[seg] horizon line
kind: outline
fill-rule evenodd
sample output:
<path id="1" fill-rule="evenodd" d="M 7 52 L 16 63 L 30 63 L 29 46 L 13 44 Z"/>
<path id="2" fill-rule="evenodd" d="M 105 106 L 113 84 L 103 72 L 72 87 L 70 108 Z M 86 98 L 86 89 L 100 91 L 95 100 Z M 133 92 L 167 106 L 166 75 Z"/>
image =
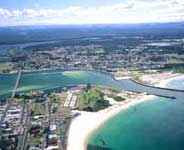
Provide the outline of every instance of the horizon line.
<path id="1" fill-rule="evenodd" d="M 139 25 L 154 24 L 171 24 L 184 23 L 184 21 L 172 21 L 170 22 L 148 22 L 132 23 L 87 23 L 79 24 L 81 23 L 77 24 L 78 23 L 74 24 L 66 24 L 68 23 L 64 24 L 25 24 L 9 25 L 3 25 L 1 26 L 0 24 L 1 29 L 3 27 L 23 27 L 36 26 L 34 27 L 39 26 L 88 26 L 103 25 L 108 25 L 106 26 L 111 25 Z"/>

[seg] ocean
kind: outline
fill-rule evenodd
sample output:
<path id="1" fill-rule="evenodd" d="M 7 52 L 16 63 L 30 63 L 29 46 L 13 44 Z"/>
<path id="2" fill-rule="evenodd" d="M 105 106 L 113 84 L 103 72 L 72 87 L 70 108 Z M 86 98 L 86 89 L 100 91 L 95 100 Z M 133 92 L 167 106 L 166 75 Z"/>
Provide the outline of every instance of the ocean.
<path id="1" fill-rule="evenodd" d="M 149 150 L 184 150 L 184 97 L 175 100 L 157 97 L 152 100 L 147 102 L 142 103 L 132 107 L 125 111 L 123 111 L 109 120 L 103 125 L 95 132 L 90 136 L 88 143 L 88 150 Z M 171 88 L 184 89 L 184 79 L 178 79 L 180 80 L 175 80 L 167 85 Z"/>

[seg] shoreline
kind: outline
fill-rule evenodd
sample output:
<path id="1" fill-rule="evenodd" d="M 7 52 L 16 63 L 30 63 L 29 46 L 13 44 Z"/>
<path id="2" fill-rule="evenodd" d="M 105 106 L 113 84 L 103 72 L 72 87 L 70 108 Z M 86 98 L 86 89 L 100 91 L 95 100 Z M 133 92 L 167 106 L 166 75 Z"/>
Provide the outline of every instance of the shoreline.
<path id="1" fill-rule="evenodd" d="M 111 73 L 112 72 L 110 72 L 106 70 L 102 70 L 90 68 L 45 68 L 41 69 L 36 69 L 26 70 L 22 70 L 23 73 L 36 73 L 43 72 L 58 71 L 93 71 L 107 74 L 112 75 L 114 77 Z M 16 70 L 12 71 L 11 71 L 7 73 L 0 72 L 0 75 L 9 75 L 16 74 L 19 72 Z"/>
<path id="2" fill-rule="evenodd" d="M 75 113 L 77 112 L 81 114 L 80 115 L 72 120 L 70 127 L 69 126 L 68 143 L 67 150 L 74 150 L 72 149 L 79 150 L 87 150 L 87 143 L 89 139 L 90 136 L 107 121 L 122 111 L 123 111 L 131 107 L 146 101 L 152 100 L 157 96 L 151 95 L 146 95 L 143 93 L 139 94 L 138 94 L 136 98 L 128 99 L 122 102 L 118 102 L 118 103 L 111 106 L 105 109 L 98 112 L 94 112 L 74 111 L 71 112 Z M 184 75 L 180 74 L 182 75 L 171 76 L 171 77 L 159 82 L 160 83 L 155 84 L 155 86 L 163 87 L 163 88 L 167 86 L 168 83 L 176 79 L 184 78 Z"/>

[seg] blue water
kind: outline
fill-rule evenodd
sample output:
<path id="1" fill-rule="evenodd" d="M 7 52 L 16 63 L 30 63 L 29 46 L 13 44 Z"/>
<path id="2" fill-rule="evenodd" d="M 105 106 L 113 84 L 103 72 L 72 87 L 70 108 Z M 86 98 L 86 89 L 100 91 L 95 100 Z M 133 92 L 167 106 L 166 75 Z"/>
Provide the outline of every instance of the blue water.
<path id="1" fill-rule="evenodd" d="M 179 99 L 173 100 L 170 99 L 157 97 L 154 100 L 137 105 L 125 111 L 123 111 L 108 121 L 95 132 L 90 138 L 88 144 L 91 145 L 101 147 L 111 148 L 114 150 L 184 150 L 184 97 Z M 184 79 L 179 79 L 181 80 L 176 80 L 168 84 L 168 86 L 173 88 L 184 89 Z M 88 150 L 95 150 L 94 146 L 93 148 L 88 148 Z"/>
<path id="2" fill-rule="evenodd" d="M 163 95 L 173 97 L 173 96 L 180 97 L 184 97 L 184 93 L 182 92 L 171 91 L 160 89 L 153 88 L 144 86 L 136 83 L 130 80 L 126 80 L 116 81 L 111 74 L 94 71 L 75 70 L 71 71 L 61 70 L 52 70 L 50 71 L 33 72 L 27 73 L 22 73 L 20 80 L 18 91 L 19 92 L 27 92 L 31 90 L 41 90 L 50 89 L 58 87 L 62 88 L 71 85 L 75 85 L 91 83 L 92 85 L 111 88 L 122 89 L 130 91 L 141 92 L 146 92 L 150 94 Z M 0 77 L 0 99 L 6 98 L 11 95 L 11 92 L 14 86 L 17 76 L 17 74 L 1 74 Z"/>

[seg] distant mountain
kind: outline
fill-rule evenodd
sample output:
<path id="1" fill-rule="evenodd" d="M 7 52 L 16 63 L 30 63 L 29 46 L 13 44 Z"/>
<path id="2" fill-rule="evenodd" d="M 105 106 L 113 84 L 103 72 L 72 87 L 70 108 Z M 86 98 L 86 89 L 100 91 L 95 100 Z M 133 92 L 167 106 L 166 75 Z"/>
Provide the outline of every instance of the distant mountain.
<path id="1" fill-rule="evenodd" d="M 12 44 L 19 43 L 47 41 L 78 38 L 100 37 L 115 36 L 124 36 L 128 37 L 137 36 L 145 37 L 149 39 L 173 38 L 179 38 L 184 37 L 184 22 L 180 22 L 176 23 L 159 23 L 137 24 L 107 24 L 85 25 L 58 25 L 30 26 L 20 26 L 4 27 L 0 27 L 0 44 Z"/>

